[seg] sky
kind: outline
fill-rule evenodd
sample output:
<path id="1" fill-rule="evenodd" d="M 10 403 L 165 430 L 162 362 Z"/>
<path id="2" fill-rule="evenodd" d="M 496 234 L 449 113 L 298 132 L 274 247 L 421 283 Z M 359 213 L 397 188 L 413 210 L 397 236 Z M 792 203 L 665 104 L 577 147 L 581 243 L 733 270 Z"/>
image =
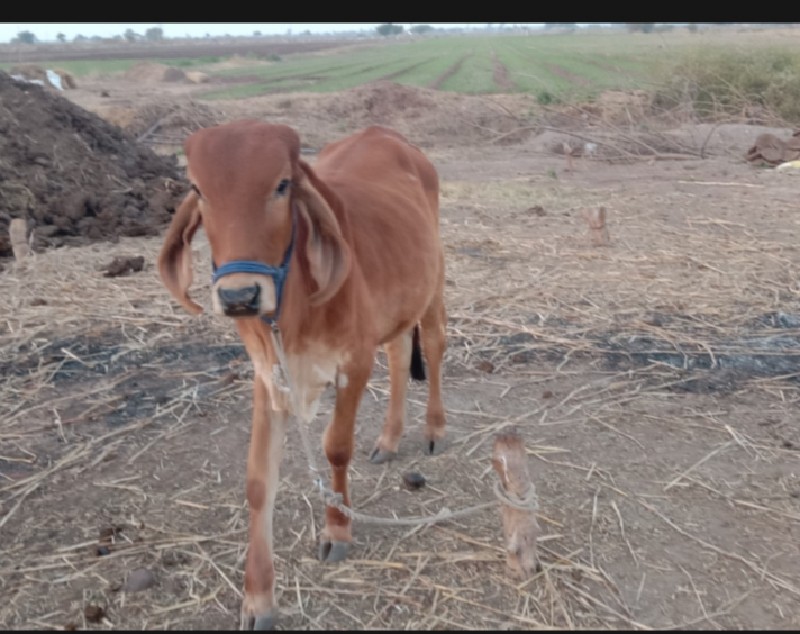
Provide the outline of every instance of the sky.
<path id="1" fill-rule="evenodd" d="M 70 42 L 76 35 L 109 37 L 122 34 L 129 28 L 142 35 L 148 28 L 161 26 L 166 37 L 183 37 L 188 35 L 195 37 L 203 37 L 207 33 L 215 37 L 228 34 L 233 36 L 252 35 L 254 30 L 260 30 L 263 35 L 273 35 L 286 34 L 290 28 L 295 35 L 309 29 L 313 33 L 320 33 L 355 30 L 367 30 L 372 31 L 381 23 L 185 23 L 128 23 L 0 23 L 0 43 L 7 43 L 21 31 L 27 30 L 33 33 L 41 41 L 55 41 L 57 33 L 63 33 Z M 429 22 L 438 28 L 485 26 L 485 23 L 441 23 Z M 397 23 L 408 29 L 413 23 Z"/>

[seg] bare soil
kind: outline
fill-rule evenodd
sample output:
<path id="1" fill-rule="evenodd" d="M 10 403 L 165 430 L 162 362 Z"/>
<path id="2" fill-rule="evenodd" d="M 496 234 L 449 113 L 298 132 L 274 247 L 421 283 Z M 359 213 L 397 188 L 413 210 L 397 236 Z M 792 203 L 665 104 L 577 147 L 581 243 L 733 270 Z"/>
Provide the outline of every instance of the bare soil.
<path id="1" fill-rule="evenodd" d="M 591 82 L 584 77 L 583 77 L 572 72 L 560 65 L 551 63 L 546 65 L 549 71 L 555 75 L 575 84 L 583 86 L 587 85 Z"/>
<path id="2" fill-rule="evenodd" d="M 340 566 L 322 566 L 313 557 L 322 514 L 296 431 L 287 438 L 275 522 L 281 629 L 527 629 L 797 629 L 800 623 L 800 432 L 797 425 L 800 294 L 796 274 L 800 228 L 793 213 L 798 175 L 755 168 L 742 158 L 761 127 L 701 128 L 689 123 L 664 130 L 656 119 L 618 129 L 566 110 L 530 119 L 531 102 L 522 96 L 460 97 L 382 83 L 334 95 L 277 95 L 236 102 L 195 103 L 189 86 L 147 87 L 105 83 L 118 105 L 142 113 L 139 130 L 166 121 L 147 145 L 167 153 L 200 115 L 210 122 L 252 115 L 292 124 L 300 131 L 309 160 L 322 144 L 370 122 L 390 123 L 425 148 L 440 170 L 442 231 L 447 257 L 448 348 L 444 385 L 450 446 L 440 457 L 422 456 L 425 385 L 410 385 L 408 426 L 397 461 L 381 467 L 367 461 L 387 404 L 388 377 L 381 354 L 359 412 L 356 455 L 351 467 L 353 503 L 360 512 L 386 517 L 430 514 L 492 500 L 492 436 L 514 425 L 525 440 L 539 497 L 541 572 L 524 582 L 506 573 L 499 513 L 493 509 L 439 525 L 411 529 L 355 524 L 352 556 Z M 153 269 L 160 236 L 48 248 L 0 273 L 0 542 L 0 622 L 9 629 L 78 627 L 88 629 L 234 628 L 238 624 L 247 518 L 244 490 L 252 369 L 229 321 L 185 315 L 166 294 Z M 592 247 L 580 210 L 601 205 L 608 209 L 609 247 Z M 202 235 L 195 241 L 195 298 L 208 307 L 210 250 Z M 572 170 L 553 149 L 557 134 L 576 142 L 599 142 L 606 152 L 575 158 Z M 144 270 L 110 279 L 101 272 L 114 257 L 145 257 Z M 95 112 L 102 110 L 101 85 L 90 83 L 64 95 Z M 416 492 L 402 487 L 401 475 L 410 469 L 422 473 L 429 484 Z M 333 405 L 328 393 L 309 436 L 319 440 Z M 145 589 L 133 592 L 122 585 L 140 567 L 152 572 Z M 152 108 L 166 105 L 193 115 L 170 121 Z M 37 123 L 59 135 L 57 120 Z M 114 167 L 108 162 L 91 170 L 101 176 Z M 27 163 L 15 154 L 15 171 Z"/>
<path id="3" fill-rule="evenodd" d="M 505 65 L 496 55 L 493 50 L 492 54 L 493 74 L 493 81 L 499 92 L 512 92 L 515 88 L 515 84 L 510 78 L 508 69 Z"/>
<path id="4" fill-rule="evenodd" d="M 433 90 L 438 90 L 448 79 L 456 74 L 460 69 L 464 62 L 470 55 L 465 55 L 449 67 L 440 75 L 431 82 L 427 87 Z"/>
<path id="5" fill-rule="evenodd" d="M 164 223 L 168 222 L 183 190 L 164 186 L 166 180 L 183 180 L 174 157 L 159 156 L 107 121 L 41 86 L 15 81 L 0 71 L 0 261 L 12 255 L 7 229 L 11 218 L 25 218 L 32 233 L 34 247 L 38 249 L 69 244 L 74 245 L 126 236 L 158 235 Z"/>

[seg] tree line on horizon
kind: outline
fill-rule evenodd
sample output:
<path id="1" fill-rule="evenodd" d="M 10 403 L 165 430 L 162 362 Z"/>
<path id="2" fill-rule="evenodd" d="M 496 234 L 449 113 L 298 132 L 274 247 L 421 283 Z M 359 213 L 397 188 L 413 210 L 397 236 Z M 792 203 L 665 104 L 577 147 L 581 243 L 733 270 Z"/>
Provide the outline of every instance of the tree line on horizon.
<path id="1" fill-rule="evenodd" d="M 105 38 L 96 35 L 89 37 L 79 34 L 73 37 L 73 42 L 117 40 L 132 43 L 139 41 L 156 42 L 166 39 L 162 27 L 150 27 L 142 34 L 137 33 L 131 28 L 126 29 L 124 33 L 110 38 Z M 673 23 L 663 23 L 632 22 L 623 24 L 631 33 L 639 32 L 647 34 L 672 30 L 677 26 Z M 401 35 L 406 31 L 402 25 L 389 22 L 382 24 L 374 29 L 377 34 L 385 37 Z M 10 44 L 36 44 L 40 42 L 37 36 L 31 30 L 21 30 L 10 40 Z M 702 26 L 715 26 L 741 24 L 736 22 L 706 22 L 704 23 L 689 23 L 682 25 L 693 33 L 697 33 Z M 550 22 L 544 24 L 544 30 L 551 30 L 555 29 L 573 31 L 579 27 L 577 23 L 561 22 Z M 423 35 L 439 29 L 427 24 L 420 24 L 409 27 L 408 32 L 414 35 Z M 504 30 L 517 28 L 517 24 L 511 26 L 507 23 L 486 23 L 485 28 Z M 794 26 L 798 23 L 787 23 L 759 23 L 760 26 Z M 60 43 L 66 43 L 66 36 L 62 33 L 57 33 L 56 40 Z M 253 30 L 253 37 L 262 37 L 261 30 Z M 311 36 L 311 31 L 305 30 L 299 35 Z M 293 31 L 288 29 L 286 35 L 291 36 Z M 204 36 L 209 39 L 210 34 Z M 614 26 L 623 26 L 622 23 Z"/>

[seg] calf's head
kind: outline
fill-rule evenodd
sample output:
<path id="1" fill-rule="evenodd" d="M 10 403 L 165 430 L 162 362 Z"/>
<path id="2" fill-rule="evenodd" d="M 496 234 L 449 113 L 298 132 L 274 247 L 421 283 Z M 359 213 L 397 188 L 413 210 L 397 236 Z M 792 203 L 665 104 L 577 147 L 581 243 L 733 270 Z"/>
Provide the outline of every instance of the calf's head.
<path id="1" fill-rule="evenodd" d="M 350 270 L 350 253 L 331 205 L 339 205 L 334 196 L 324 188 L 309 166 L 299 158 L 299 138 L 292 128 L 252 120 L 244 120 L 199 130 L 189 137 L 183 145 L 188 162 L 187 173 L 192 187 L 173 217 L 158 259 L 158 269 L 166 288 L 189 312 L 200 313 L 203 309 L 189 297 L 188 291 L 192 281 L 191 240 L 202 224 L 207 235 L 215 268 L 212 278 L 211 303 L 215 314 L 237 317 L 273 316 L 279 311 L 285 275 L 298 276 L 299 288 L 307 289 L 311 305 L 319 305 L 331 298 L 341 287 Z"/>

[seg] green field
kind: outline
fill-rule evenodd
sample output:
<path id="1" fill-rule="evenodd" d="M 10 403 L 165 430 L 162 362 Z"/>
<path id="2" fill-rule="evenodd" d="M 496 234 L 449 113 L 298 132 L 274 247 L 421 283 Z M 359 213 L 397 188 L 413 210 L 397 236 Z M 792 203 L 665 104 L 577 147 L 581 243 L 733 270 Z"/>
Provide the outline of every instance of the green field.
<path id="1" fill-rule="evenodd" d="M 387 79 L 410 86 L 431 87 L 444 73 L 458 65 L 454 73 L 438 86 L 440 90 L 476 94 L 498 92 L 502 90 L 493 77 L 495 59 L 506 67 L 513 91 L 538 93 L 546 91 L 565 99 L 575 96 L 587 97 L 609 88 L 626 88 L 646 81 L 650 68 L 660 60 L 654 39 L 650 42 L 625 34 L 586 36 L 573 35 L 531 36 L 451 36 L 381 44 L 348 52 L 319 56 L 289 56 L 281 62 L 262 66 L 226 70 L 218 74 L 231 78 L 248 78 L 248 84 L 209 91 L 204 98 L 235 98 L 269 93 L 302 90 L 324 92 L 341 90 L 379 79 Z"/>
<path id="2" fill-rule="evenodd" d="M 296 91 L 329 92 L 351 88 L 377 79 L 387 79 L 410 86 L 428 87 L 460 62 L 458 69 L 437 87 L 441 90 L 477 94 L 503 91 L 493 78 L 494 59 L 506 66 L 513 91 L 539 93 L 548 92 L 564 99 L 575 96 L 586 97 L 608 88 L 625 88 L 644 81 L 651 67 L 658 59 L 655 40 L 622 34 L 607 35 L 492 36 L 458 36 L 436 37 L 411 41 L 389 41 L 344 52 L 287 55 L 278 61 L 247 59 L 237 67 L 218 63 L 227 61 L 217 55 L 192 58 L 166 58 L 149 60 L 185 69 L 192 68 L 239 83 L 209 91 L 201 97 L 208 99 L 248 97 L 271 93 Z M 99 60 L 37 62 L 38 66 L 63 69 L 78 77 L 94 74 L 123 73 L 139 60 Z M 14 64 L 0 64 L 0 69 L 8 71 Z"/>
<path id="3" fill-rule="evenodd" d="M 734 60 L 763 58 L 771 69 L 776 55 L 786 57 L 796 35 L 791 31 L 741 32 L 731 29 L 693 35 L 677 28 L 674 32 L 649 34 L 619 32 L 559 34 L 431 36 L 412 40 L 393 39 L 323 52 L 287 54 L 283 56 L 226 58 L 211 51 L 195 58 L 165 58 L 151 60 L 186 69 L 202 70 L 226 83 L 211 86 L 197 97 L 204 99 L 231 99 L 295 91 L 328 92 L 339 91 L 384 78 L 401 84 L 469 94 L 516 92 L 535 94 L 541 103 L 591 99 L 603 90 L 663 87 L 675 79 L 674 72 L 693 72 L 704 83 L 711 81 L 699 75 L 707 59 L 730 57 Z M 123 73 L 137 60 L 60 61 L 38 65 L 64 69 L 79 77 L 94 73 Z M 779 91 L 795 96 L 796 54 L 791 53 L 791 69 L 782 71 Z M 741 79 L 727 69 L 723 81 L 732 86 Z M 760 66 L 748 72 L 770 84 Z M 748 80 L 755 88 L 742 84 L 744 93 L 750 94 L 761 85 Z M 714 66 L 708 72 L 719 74 Z M 6 71 L 10 64 L 0 65 Z"/>

